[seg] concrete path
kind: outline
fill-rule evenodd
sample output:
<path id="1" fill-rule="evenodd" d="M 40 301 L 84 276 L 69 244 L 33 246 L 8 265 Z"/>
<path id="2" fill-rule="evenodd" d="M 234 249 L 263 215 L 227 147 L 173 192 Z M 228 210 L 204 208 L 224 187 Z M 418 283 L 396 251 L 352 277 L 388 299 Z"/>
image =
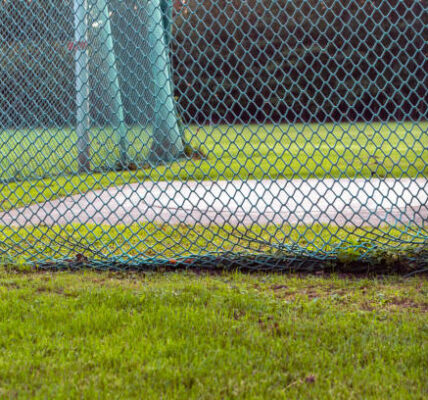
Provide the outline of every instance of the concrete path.
<path id="1" fill-rule="evenodd" d="M 117 224 L 128 224 L 145 221 L 175 224 L 180 223 L 191 224 L 242 224 L 321 223 L 344 224 L 377 226 L 383 222 L 391 224 L 405 223 L 412 221 L 419 225 L 428 223 L 428 182 L 427 178 L 409 179 L 362 179 L 341 179 L 337 181 L 330 179 L 291 180 L 235 181 L 144 182 L 94 191 L 15 209 L 0 213 L 0 225 L 19 226 L 44 224 L 51 225 L 72 223 Z"/>

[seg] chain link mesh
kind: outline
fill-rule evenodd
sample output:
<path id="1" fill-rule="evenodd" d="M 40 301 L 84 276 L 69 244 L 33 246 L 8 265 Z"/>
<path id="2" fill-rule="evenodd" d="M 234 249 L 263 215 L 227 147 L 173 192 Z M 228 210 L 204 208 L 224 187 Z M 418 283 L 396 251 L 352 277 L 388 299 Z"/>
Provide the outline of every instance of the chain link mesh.
<path id="1" fill-rule="evenodd" d="M 423 0 L 216 0 L 4 0 L 0 7 L 0 152 L 0 251 L 3 263 L 20 263 L 44 266 L 78 266 L 84 264 L 122 268 L 154 264 L 218 265 L 234 259 L 241 266 L 268 268 L 295 265 L 316 268 L 323 261 L 351 263 L 358 261 L 411 262 L 411 266 L 427 264 L 428 176 L 428 3 Z"/>

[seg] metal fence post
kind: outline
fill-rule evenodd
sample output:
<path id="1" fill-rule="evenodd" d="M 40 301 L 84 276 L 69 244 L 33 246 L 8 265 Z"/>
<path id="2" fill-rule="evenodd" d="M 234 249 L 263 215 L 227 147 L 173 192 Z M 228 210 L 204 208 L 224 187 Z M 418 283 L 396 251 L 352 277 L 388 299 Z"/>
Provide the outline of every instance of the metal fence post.
<path id="1" fill-rule="evenodd" d="M 74 0 L 74 19 L 75 41 L 73 45 L 75 64 L 76 111 L 76 126 L 78 157 L 78 167 L 79 173 L 84 173 L 90 171 L 90 156 L 89 133 L 90 120 L 89 109 L 89 63 L 87 37 L 87 5 L 86 0 Z"/>

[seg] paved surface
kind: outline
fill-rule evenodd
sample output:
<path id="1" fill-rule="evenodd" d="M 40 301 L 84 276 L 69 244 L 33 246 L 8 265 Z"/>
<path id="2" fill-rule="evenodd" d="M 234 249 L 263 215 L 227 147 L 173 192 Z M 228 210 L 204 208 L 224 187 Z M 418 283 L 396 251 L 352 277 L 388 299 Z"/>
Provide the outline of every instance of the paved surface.
<path id="1" fill-rule="evenodd" d="M 336 182 L 332 179 L 240 181 L 166 182 L 147 182 L 110 188 L 36 204 L 0 213 L 0 225 L 16 225 L 20 226 L 41 224 L 50 225 L 71 223 L 126 224 L 142 221 L 192 224 L 199 223 L 204 225 L 229 223 L 235 225 L 241 224 L 248 225 L 253 223 L 264 224 L 271 222 L 278 224 L 285 223 L 327 223 L 377 226 L 384 221 L 390 224 L 413 222 L 419 224 L 428 223 L 428 181 L 425 177 L 416 179 L 342 179 Z"/>

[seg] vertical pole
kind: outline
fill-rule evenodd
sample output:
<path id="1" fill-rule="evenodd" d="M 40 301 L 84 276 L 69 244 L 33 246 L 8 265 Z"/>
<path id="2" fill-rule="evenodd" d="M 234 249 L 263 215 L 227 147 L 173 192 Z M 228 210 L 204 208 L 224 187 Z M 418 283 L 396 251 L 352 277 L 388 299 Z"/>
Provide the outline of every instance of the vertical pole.
<path id="1" fill-rule="evenodd" d="M 150 52 L 150 60 L 153 74 L 154 110 L 153 133 L 153 141 L 149 158 L 149 163 L 155 165 L 175 160 L 184 151 L 178 123 L 173 95 L 173 89 L 169 53 L 169 43 L 171 24 L 172 12 L 172 5 L 166 0 L 152 0 L 147 3 L 147 8 L 149 16 L 149 42 L 151 47 Z"/>
<path id="2" fill-rule="evenodd" d="M 106 89 L 108 96 L 108 101 L 111 107 L 112 120 L 111 123 L 114 129 L 118 134 L 119 138 L 120 160 L 122 166 L 126 166 L 128 161 L 128 141 L 126 136 L 127 132 L 124 120 L 124 112 L 120 88 L 118 71 L 111 28 L 110 18 L 108 6 L 106 0 L 98 0 L 96 9 L 99 13 L 100 25 L 100 31 L 98 32 L 100 44 L 99 53 L 102 58 L 104 65 L 100 65 L 102 72 L 106 67 L 107 83 Z"/>
<path id="3" fill-rule="evenodd" d="M 76 127 L 78 155 L 78 169 L 79 173 L 90 172 L 90 157 L 89 134 L 90 119 L 89 110 L 89 73 L 87 41 L 87 13 L 86 0 L 74 0 L 74 28 L 75 32 L 73 48 L 75 60 L 75 76 L 76 98 Z"/>

